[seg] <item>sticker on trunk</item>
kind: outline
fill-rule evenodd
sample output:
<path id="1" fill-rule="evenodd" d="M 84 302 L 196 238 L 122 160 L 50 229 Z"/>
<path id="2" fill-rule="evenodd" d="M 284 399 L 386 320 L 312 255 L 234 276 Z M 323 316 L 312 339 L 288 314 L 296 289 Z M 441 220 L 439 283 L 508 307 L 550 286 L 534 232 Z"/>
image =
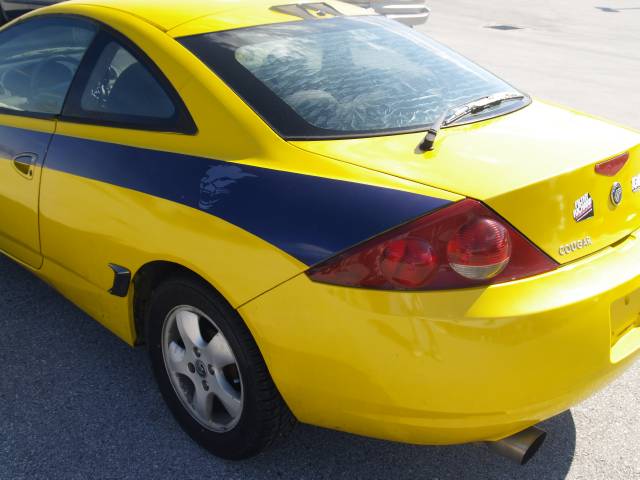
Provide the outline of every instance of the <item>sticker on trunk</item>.
<path id="1" fill-rule="evenodd" d="M 632 188 L 632 192 L 636 193 L 634 192 L 640 191 L 640 174 L 633 176 L 631 180 Z"/>
<path id="2" fill-rule="evenodd" d="M 576 222 L 579 222 L 594 216 L 594 209 L 593 200 L 590 193 L 586 193 L 577 200 L 576 199 L 573 212 L 573 216 Z"/>

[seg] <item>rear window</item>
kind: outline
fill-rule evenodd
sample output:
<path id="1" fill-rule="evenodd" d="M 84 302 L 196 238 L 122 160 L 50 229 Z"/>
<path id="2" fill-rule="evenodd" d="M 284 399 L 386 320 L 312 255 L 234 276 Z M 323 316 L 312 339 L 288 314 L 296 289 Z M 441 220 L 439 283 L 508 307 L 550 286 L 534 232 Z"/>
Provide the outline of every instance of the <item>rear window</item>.
<path id="1" fill-rule="evenodd" d="M 446 107 L 454 107 L 493 93 L 515 91 L 511 86 L 449 49 L 401 24 L 377 16 L 364 16 L 302 21 L 212 33 L 184 38 L 179 40 L 216 73 L 277 131 L 286 138 L 338 138 L 421 130 L 433 123 Z M 524 102 L 508 102 L 507 109 L 521 108 Z M 505 107 L 499 107 L 492 114 L 504 113 Z"/>

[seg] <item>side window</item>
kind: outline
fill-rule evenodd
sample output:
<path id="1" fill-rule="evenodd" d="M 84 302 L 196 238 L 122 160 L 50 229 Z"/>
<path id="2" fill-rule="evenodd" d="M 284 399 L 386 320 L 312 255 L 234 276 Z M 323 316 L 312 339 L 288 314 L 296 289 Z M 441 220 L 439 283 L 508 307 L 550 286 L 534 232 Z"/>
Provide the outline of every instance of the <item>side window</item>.
<path id="1" fill-rule="evenodd" d="M 30 19 L 15 25 L 0 33 L 0 110 L 47 115 L 56 115 L 61 113 L 66 95 L 78 68 L 97 31 L 96 26 L 91 22 L 76 18 L 44 16 Z"/>
<path id="2" fill-rule="evenodd" d="M 142 60 L 142 55 L 127 48 L 107 34 L 103 33 L 93 58 L 89 59 L 86 72 L 81 72 L 64 111 L 65 118 L 74 121 L 81 121 L 127 128 L 173 131 L 192 133 L 193 127 L 191 120 L 178 96 L 161 74 L 147 59 Z"/>
<path id="3" fill-rule="evenodd" d="M 110 42 L 104 49 L 97 62 L 91 74 L 81 97 L 81 108 L 84 112 L 101 115 L 106 114 L 123 117 L 142 117 L 162 119 L 171 119 L 175 114 L 176 110 L 171 100 L 149 71 L 126 50 L 115 42 Z"/>

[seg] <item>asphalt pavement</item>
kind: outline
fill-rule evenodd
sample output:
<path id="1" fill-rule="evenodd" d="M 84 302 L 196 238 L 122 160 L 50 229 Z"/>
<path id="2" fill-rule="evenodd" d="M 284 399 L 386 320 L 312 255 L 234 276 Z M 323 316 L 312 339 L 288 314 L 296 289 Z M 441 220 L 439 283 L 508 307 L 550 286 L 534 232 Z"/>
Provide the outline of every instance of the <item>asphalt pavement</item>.
<path id="1" fill-rule="evenodd" d="M 243 479 L 477 479 L 482 478 L 563 479 L 640 479 L 640 363 L 606 389 L 569 411 L 544 423 L 549 438 L 537 456 L 523 468 L 493 455 L 484 446 L 418 447 L 374 440 L 300 425 L 287 442 L 254 459 L 240 463 L 217 460 L 198 447 L 176 426 L 155 387 L 144 349 L 131 349 L 48 287 L 12 262 L 0 257 L 0 479 L 147 479 L 234 478 Z M 514 1 L 432 0 L 433 16 L 424 30 L 532 94 L 640 128 L 640 28 L 640 1 Z"/>
<path id="2" fill-rule="evenodd" d="M 494 0 L 483 2 L 475 0 L 427 0 L 433 11 L 428 24 L 420 29 L 532 95 L 640 129 L 640 0 Z"/>

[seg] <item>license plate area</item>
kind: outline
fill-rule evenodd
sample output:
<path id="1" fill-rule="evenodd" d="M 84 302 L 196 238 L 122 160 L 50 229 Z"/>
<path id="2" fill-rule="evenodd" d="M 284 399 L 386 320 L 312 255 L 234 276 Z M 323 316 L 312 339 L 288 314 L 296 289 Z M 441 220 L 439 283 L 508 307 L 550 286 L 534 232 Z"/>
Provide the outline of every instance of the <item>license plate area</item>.
<path id="1" fill-rule="evenodd" d="M 640 290 L 636 290 L 614 302 L 611 306 L 610 325 L 611 359 L 614 363 L 621 360 L 636 350 L 640 345 Z"/>

